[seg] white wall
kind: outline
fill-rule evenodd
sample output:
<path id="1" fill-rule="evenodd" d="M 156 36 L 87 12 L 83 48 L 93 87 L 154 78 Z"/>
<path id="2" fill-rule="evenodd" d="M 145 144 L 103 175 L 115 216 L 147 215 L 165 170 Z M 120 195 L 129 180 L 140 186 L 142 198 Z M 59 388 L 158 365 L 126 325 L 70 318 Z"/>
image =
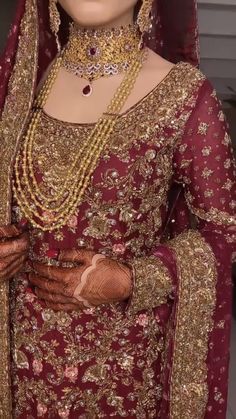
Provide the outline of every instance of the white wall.
<path id="1" fill-rule="evenodd" d="M 232 94 L 231 90 L 236 90 L 236 0 L 198 0 L 200 34 L 201 56 L 201 68 L 215 84 L 219 92 L 224 96 L 229 96 Z"/>

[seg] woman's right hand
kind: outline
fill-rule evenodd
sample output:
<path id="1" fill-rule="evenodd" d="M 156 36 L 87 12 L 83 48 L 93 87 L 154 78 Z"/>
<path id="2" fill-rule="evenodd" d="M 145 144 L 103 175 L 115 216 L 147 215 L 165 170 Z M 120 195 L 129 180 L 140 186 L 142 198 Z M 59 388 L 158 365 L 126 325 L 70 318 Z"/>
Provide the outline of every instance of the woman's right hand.
<path id="1" fill-rule="evenodd" d="M 28 255 L 29 245 L 29 238 L 28 233 L 22 232 L 19 228 L 14 225 L 9 225 L 5 226 L 0 226 L 0 283 L 5 280 L 8 280 L 15 276 L 23 267 Z"/>

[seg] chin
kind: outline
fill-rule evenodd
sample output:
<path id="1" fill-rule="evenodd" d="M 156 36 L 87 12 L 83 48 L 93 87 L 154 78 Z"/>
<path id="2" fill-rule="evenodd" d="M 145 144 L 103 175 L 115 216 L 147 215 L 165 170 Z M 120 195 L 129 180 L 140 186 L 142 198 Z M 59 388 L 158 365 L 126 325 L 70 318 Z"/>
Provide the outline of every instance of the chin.
<path id="1" fill-rule="evenodd" d="M 96 27 L 105 25 L 112 21 L 116 18 L 114 11 L 112 7 L 108 7 L 107 0 L 63 0 L 60 2 L 62 6 L 66 11 L 79 26 L 86 27 Z"/>
<path id="2" fill-rule="evenodd" d="M 75 23 L 82 27 L 95 27 L 104 26 L 110 23 L 111 21 L 111 19 L 106 19 L 106 16 L 105 18 L 104 14 L 100 16 L 97 14 L 96 15 L 93 13 L 89 13 L 83 16 L 81 13 L 79 17 L 74 16 L 73 20 L 74 20 Z"/>
<path id="3" fill-rule="evenodd" d="M 112 22 L 119 20 L 119 18 L 133 8 L 137 2 L 137 0 L 59 0 L 59 2 L 64 9 L 67 13 L 79 26 L 86 27 L 95 27 L 111 25 L 112 27 Z"/>

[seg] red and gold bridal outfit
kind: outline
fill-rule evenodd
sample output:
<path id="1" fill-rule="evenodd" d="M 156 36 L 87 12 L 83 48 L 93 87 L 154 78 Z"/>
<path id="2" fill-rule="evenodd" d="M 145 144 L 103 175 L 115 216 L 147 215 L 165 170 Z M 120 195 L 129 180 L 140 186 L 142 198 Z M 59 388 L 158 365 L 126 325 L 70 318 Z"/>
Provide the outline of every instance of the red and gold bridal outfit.
<path id="1" fill-rule="evenodd" d="M 12 316 L 13 392 L 16 418 L 34 417 L 103 418 L 111 417 L 164 418 L 166 414 L 164 399 L 168 396 L 168 358 L 173 350 L 175 362 L 171 375 L 174 401 L 172 408 L 178 412 L 180 381 L 186 388 L 186 396 L 191 409 L 203 409 L 209 391 L 202 381 L 207 372 L 205 364 L 209 335 L 213 322 L 215 305 L 231 259 L 229 231 L 223 240 L 221 232 L 232 224 L 235 205 L 232 195 L 233 177 L 232 153 L 223 115 L 213 89 L 200 72 L 188 64 L 178 63 L 164 81 L 143 99 L 120 117 L 110 142 L 98 164 L 80 207 L 67 226 L 53 233 L 44 233 L 40 230 L 31 230 L 31 259 L 49 263 L 53 250 L 83 246 L 129 263 L 133 268 L 136 282 L 133 295 L 128 306 L 119 304 L 70 313 L 52 311 L 39 301 L 27 281 L 27 276 L 16 279 L 12 297 Z M 61 171 L 69 168 L 78 149 L 89 134 L 94 124 L 79 124 L 63 123 L 44 114 L 37 134 L 34 155 L 35 169 L 55 190 Z M 163 229 L 167 214 L 168 191 L 174 181 L 183 186 L 188 207 L 196 217 L 199 230 L 185 229 L 174 239 L 163 243 Z M 209 377 L 209 385 L 214 387 L 212 408 L 222 412 L 225 398 L 220 382 L 226 380 L 225 356 L 224 349 L 220 359 L 214 359 L 215 335 L 211 335 L 209 344 L 216 367 L 214 374 Z M 228 324 L 224 308 L 230 302 L 230 281 L 226 282 L 223 300 L 217 314 L 217 345 L 225 347 L 225 328 Z M 170 325 L 174 325 L 181 335 L 171 349 Z M 184 212 L 179 211 L 179 220 L 172 217 L 171 221 L 181 227 L 181 216 Z M 16 221 L 20 221 L 19 209 L 14 206 Z M 217 269 L 222 279 L 217 288 Z M 196 389 L 200 390 L 199 401 L 195 395 Z"/>
<path id="2" fill-rule="evenodd" d="M 54 249 L 85 246 L 132 264 L 135 281 L 133 294 L 128 304 L 117 304 L 70 314 L 53 312 L 37 299 L 27 280 L 27 273 L 15 279 L 11 292 L 10 315 L 8 309 L 8 290 L 6 285 L 0 287 L 0 342 L 2 350 L 0 372 L 0 417 L 11 418 L 11 397 L 15 417 L 36 418 L 156 417 L 175 419 L 224 419 L 226 407 L 231 297 L 231 260 L 235 244 L 235 193 L 232 188 L 235 175 L 231 145 L 222 111 L 214 91 L 203 75 L 191 65 L 181 62 L 175 66 L 166 79 L 141 101 L 120 117 L 105 154 L 101 157 L 77 214 L 57 233 L 45 233 L 31 229 L 31 258 L 48 262 Z M 55 54 L 52 47 L 48 30 L 47 1 L 21 0 L 0 71 L 1 138 L 0 219 L 2 224 L 21 218 L 15 204 L 11 205 L 12 168 L 15 154 L 26 126 L 34 94 L 37 79 Z M 70 165 L 73 153 L 94 126 L 87 124 L 65 124 L 44 114 L 37 136 L 35 155 L 35 165 L 38 175 L 46 177 L 56 184 L 58 171 Z M 166 11 L 165 1 L 154 2 L 155 16 L 150 44 L 162 54 L 175 62 L 182 58 L 196 64 L 196 23 L 193 12 L 194 2 L 182 0 L 180 20 L 173 11 L 174 22 L 170 29 L 171 0 Z M 11 351 L 11 368 L 7 355 Z M 10 320 L 11 340 L 9 335 L 8 320 Z"/>

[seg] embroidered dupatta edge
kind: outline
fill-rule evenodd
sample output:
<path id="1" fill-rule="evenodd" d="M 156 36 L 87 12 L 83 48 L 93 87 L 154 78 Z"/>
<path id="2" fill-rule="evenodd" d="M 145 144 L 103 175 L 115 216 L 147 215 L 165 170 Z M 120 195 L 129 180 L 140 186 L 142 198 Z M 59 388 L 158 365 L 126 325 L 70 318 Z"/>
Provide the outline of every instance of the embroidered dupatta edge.
<path id="1" fill-rule="evenodd" d="M 36 0 L 26 0 L 25 8 L 21 23 L 15 62 L 13 71 L 9 82 L 7 94 L 1 118 L 0 133 L 1 148 L 0 171 L 0 188 L 1 192 L 0 211 L 0 223 L 4 225 L 11 223 L 11 181 L 14 158 L 20 138 L 24 129 L 30 110 L 32 104 L 37 73 L 38 53 L 38 13 Z M 5 283 L 0 286 L 0 344 L 1 352 L 0 375 L 0 418 L 8 419 L 12 418 L 11 393 L 10 360 L 10 330 L 9 301 L 9 285 Z"/>

